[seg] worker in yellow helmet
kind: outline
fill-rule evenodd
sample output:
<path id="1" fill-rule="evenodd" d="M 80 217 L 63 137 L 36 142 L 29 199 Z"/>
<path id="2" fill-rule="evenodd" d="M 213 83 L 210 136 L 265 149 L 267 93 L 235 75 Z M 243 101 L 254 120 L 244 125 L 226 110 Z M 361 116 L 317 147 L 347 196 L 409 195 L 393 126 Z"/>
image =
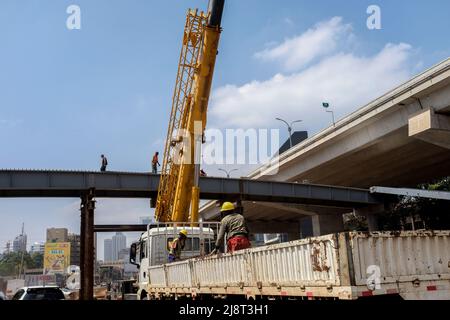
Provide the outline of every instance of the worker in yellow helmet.
<path id="1" fill-rule="evenodd" d="M 231 253 L 235 251 L 246 249 L 251 247 L 249 239 L 249 230 L 246 224 L 244 217 L 240 213 L 236 212 L 235 207 L 232 203 L 228 202 L 224 202 L 221 208 L 221 214 L 222 218 L 219 232 L 215 247 L 212 254 L 218 253 L 223 242 L 224 241 L 225 233 L 227 234 L 227 252 Z"/>
<path id="2" fill-rule="evenodd" d="M 182 229 L 179 233 L 179 236 L 172 241 L 170 245 L 168 260 L 169 263 L 174 262 L 180 260 L 181 256 L 181 252 L 184 248 L 188 233 L 187 230 Z"/>

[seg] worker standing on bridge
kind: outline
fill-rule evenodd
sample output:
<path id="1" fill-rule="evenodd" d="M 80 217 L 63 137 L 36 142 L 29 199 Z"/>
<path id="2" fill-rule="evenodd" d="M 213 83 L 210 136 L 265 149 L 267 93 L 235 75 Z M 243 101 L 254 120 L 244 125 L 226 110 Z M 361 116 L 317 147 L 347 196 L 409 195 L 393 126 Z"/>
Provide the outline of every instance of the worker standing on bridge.
<path id="1" fill-rule="evenodd" d="M 106 170 L 106 168 L 108 164 L 107 158 L 102 154 L 101 157 L 102 160 L 101 169 L 100 168 L 101 172 L 105 172 Z"/>
<path id="2" fill-rule="evenodd" d="M 159 152 L 155 152 L 155 153 L 152 160 L 152 172 L 153 174 L 157 174 L 157 166 L 160 166 L 159 159 L 158 161 Z"/>
<path id="3" fill-rule="evenodd" d="M 184 230 L 181 230 L 178 237 L 171 242 L 170 247 L 168 261 L 169 263 L 173 262 L 178 261 L 181 259 L 181 253 L 184 248 L 188 233 L 187 230 L 182 229 Z"/>
<path id="4" fill-rule="evenodd" d="M 251 247 L 249 239 L 249 230 L 246 224 L 244 217 L 240 214 L 235 211 L 235 207 L 231 202 L 226 202 L 222 204 L 221 213 L 222 219 L 218 236 L 215 247 L 212 254 L 218 253 L 222 244 L 224 240 L 225 232 L 227 235 L 227 252 L 231 253 L 235 251 L 246 249 Z"/>

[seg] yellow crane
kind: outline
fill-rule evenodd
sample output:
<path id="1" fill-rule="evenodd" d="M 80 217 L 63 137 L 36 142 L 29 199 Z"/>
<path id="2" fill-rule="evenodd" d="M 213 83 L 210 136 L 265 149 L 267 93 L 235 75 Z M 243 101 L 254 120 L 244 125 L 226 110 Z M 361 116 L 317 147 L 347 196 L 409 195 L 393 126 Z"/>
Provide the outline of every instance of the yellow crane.
<path id="1" fill-rule="evenodd" d="M 211 0 L 207 12 L 190 9 L 187 14 L 182 47 L 180 57 L 165 148 L 156 204 L 155 215 L 156 220 L 162 222 L 198 222 L 199 198 L 200 189 L 198 184 L 200 172 L 201 151 L 207 119 L 207 111 L 219 42 L 221 31 L 221 23 L 224 4 L 224 0 Z"/>

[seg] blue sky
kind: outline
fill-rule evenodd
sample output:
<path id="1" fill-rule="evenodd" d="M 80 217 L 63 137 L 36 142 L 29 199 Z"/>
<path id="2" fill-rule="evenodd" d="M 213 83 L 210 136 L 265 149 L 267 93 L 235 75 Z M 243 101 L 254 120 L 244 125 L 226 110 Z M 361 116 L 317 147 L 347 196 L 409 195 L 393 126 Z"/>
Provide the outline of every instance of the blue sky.
<path id="1" fill-rule="evenodd" d="M 207 1 L 99 0 L 93 1 L 33 0 L 0 0 L 0 168 L 26 168 L 98 170 L 101 152 L 109 156 L 110 170 L 149 171 L 152 152 L 163 149 L 186 11 L 190 7 L 206 8 Z M 445 40 L 448 36 L 450 3 L 444 0 L 422 1 L 372 1 L 228 0 L 225 9 L 222 35 L 210 111 L 209 126 L 220 128 L 281 128 L 281 139 L 287 139 L 286 129 L 274 120 L 275 112 L 281 117 L 305 119 L 300 128 L 307 130 L 312 134 L 328 126 L 330 121 L 317 106 L 321 100 L 330 100 L 338 117 L 342 117 L 416 74 L 450 56 L 450 44 Z M 0 199 L 0 248 L 20 232 L 21 223 L 25 222 L 30 242 L 44 240 L 46 227 L 67 227 L 75 233 L 78 229 L 78 201 L 73 199 L 32 199 L 28 200 Z M 139 217 L 151 213 L 146 201 L 99 200 L 97 223 L 136 223 Z M 67 30 L 66 25 L 66 9 L 71 3 L 81 7 L 81 30 Z M 382 30 L 368 30 L 366 9 L 371 3 L 381 7 Z"/>

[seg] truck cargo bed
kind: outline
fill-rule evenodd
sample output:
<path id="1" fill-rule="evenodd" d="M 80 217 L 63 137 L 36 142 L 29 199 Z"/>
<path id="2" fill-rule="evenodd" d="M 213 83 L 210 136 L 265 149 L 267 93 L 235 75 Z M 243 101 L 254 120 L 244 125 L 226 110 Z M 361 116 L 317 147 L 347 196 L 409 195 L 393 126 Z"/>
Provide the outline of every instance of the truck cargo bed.
<path id="1" fill-rule="evenodd" d="M 362 233 L 356 232 L 335 234 L 245 250 L 230 254 L 183 261 L 176 263 L 149 267 L 148 294 L 153 297 L 186 295 L 194 297 L 200 295 L 241 295 L 249 298 L 262 297 L 284 297 L 355 299 L 377 295 L 399 295 L 406 299 L 450 299 L 450 231 L 418 231 L 414 232 L 382 232 Z"/>

